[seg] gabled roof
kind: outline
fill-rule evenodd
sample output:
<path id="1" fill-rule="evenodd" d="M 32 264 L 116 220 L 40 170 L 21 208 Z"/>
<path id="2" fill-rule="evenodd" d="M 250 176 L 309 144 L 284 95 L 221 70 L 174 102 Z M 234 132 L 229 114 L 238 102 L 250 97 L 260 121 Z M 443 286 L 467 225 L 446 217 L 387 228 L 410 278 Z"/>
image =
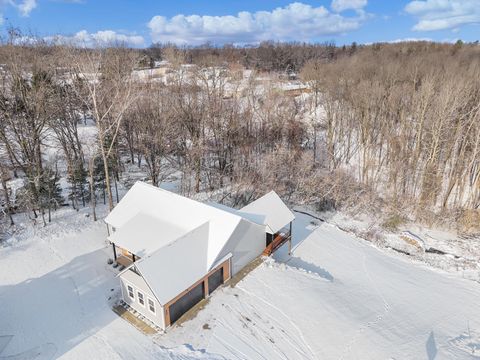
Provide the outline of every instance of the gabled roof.
<path id="1" fill-rule="evenodd" d="M 115 230 L 117 231 L 108 238 L 119 247 L 126 249 L 137 256 L 142 257 L 152 253 L 161 247 L 166 245 L 171 242 L 188 233 L 188 229 L 162 220 L 149 214 L 140 211 L 129 220 L 121 227 Z"/>
<path id="2" fill-rule="evenodd" d="M 164 305 L 170 301 L 182 291 L 186 289 L 204 276 L 209 270 L 207 264 L 208 254 L 209 222 L 206 222 L 182 237 L 159 249 L 150 255 L 135 262 L 135 266 L 154 293 L 160 303 Z"/>
<path id="3" fill-rule="evenodd" d="M 138 181 L 127 193 L 104 221 L 117 229 L 110 235 L 109 240 L 140 257 L 133 265 L 143 277 L 161 304 L 166 304 L 181 292 L 199 280 L 223 259 L 229 256 L 228 242 L 239 238 L 237 233 L 244 232 L 247 226 L 259 227 L 276 232 L 293 219 L 293 215 L 273 191 L 241 210 L 237 210 L 221 205 L 208 205 Z"/>
<path id="4" fill-rule="evenodd" d="M 219 253 L 242 218 L 239 216 L 196 201 L 142 182 L 137 182 L 132 187 L 107 217 L 104 221 L 117 229 L 108 239 L 131 252 L 140 250 L 144 256 L 148 255 L 179 237 L 185 235 L 206 222 L 209 222 L 207 263 L 208 267 L 212 265 Z M 135 244 L 141 242 L 146 244 Z"/>
<path id="5" fill-rule="evenodd" d="M 253 202 L 242 208 L 238 212 L 241 216 L 248 217 L 254 221 L 253 219 L 261 220 L 261 223 L 267 226 L 267 232 L 274 234 L 280 230 L 296 218 L 294 215 L 275 192 L 271 191 Z"/>

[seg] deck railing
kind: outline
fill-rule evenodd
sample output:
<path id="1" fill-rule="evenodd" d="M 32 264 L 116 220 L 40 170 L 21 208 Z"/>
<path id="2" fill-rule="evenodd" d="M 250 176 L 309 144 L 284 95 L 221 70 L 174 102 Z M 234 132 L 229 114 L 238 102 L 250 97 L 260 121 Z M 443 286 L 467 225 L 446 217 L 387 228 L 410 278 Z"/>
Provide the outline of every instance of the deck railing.
<path id="1" fill-rule="evenodd" d="M 280 247 L 288 241 L 291 240 L 291 232 L 289 231 L 285 233 L 279 233 L 275 234 L 275 237 L 271 243 L 267 246 L 263 252 L 264 257 L 265 256 L 269 256 L 274 252 Z"/>

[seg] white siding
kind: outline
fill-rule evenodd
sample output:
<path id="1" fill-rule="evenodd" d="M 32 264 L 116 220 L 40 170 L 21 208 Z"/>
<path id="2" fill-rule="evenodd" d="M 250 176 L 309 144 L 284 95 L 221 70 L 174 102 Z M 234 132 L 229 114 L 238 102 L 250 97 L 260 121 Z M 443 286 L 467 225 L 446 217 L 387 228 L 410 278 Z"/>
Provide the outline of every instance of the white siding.
<path id="1" fill-rule="evenodd" d="M 143 278 L 130 270 L 126 271 L 120 275 L 120 280 L 123 299 L 127 304 L 164 330 L 165 328 L 164 309 L 156 299 Z M 155 307 L 155 315 L 148 309 L 148 299 L 153 300 Z M 131 299 L 128 294 L 127 285 L 134 287 L 135 298 Z M 144 306 L 141 305 L 138 300 L 138 290 L 144 295 Z"/>
<path id="2" fill-rule="evenodd" d="M 231 262 L 232 266 L 231 272 L 233 276 L 250 262 L 260 255 L 261 255 L 266 246 L 266 237 L 265 226 L 255 224 L 249 221 L 242 219 L 239 223 L 222 250 L 218 256 L 217 261 L 224 257 L 229 253 L 232 253 L 232 258 Z"/>

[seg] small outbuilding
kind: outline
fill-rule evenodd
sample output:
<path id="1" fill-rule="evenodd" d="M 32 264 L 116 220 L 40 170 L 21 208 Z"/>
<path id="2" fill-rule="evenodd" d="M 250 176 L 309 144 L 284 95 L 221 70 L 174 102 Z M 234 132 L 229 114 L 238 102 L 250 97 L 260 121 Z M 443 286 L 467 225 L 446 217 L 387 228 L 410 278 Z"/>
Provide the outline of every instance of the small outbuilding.
<path id="1" fill-rule="evenodd" d="M 163 329 L 171 325 L 198 302 L 205 298 L 268 248 L 276 237 L 285 240 L 291 239 L 291 226 L 294 216 L 274 191 L 239 210 L 226 207 L 222 205 L 202 203 L 138 181 L 117 205 L 105 220 L 109 229 L 109 236 L 115 260 L 127 268 L 119 274 L 123 299 L 128 305 Z"/>

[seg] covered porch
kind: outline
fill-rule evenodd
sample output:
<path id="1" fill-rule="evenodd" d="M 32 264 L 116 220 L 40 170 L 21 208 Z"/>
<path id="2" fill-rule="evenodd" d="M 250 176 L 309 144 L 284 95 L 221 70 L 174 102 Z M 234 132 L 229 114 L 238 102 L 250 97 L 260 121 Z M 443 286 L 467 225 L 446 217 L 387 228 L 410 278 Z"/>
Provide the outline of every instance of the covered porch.
<path id="1" fill-rule="evenodd" d="M 132 263 L 140 259 L 140 257 L 139 257 L 125 249 L 118 246 L 114 243 L 112 241 L 111 246 L 112 244 L 112 249 L 114 262 L 115 262 L 120 265 L 126 267 L 130 266 Z"/>
<path id="2" fill-rule="evenodd" d="M 272 191 L 239 210 L 239 214 L 254 222 L 265 225 L 266 233 L 266 247 L 261 255 L 269 256 L 287 242 L 289 242 L 289 255 L 291 251 L 292 223 L 295 218 L 294 214 L 290 210 L 275 192 Z"/>
<path id="3" fill-rule="evenodd" d="M 266 238 L 266 247 L 262 254 L 264 256 L 268 256 L 272 255 L 275 251 L 288 242 L 289 249 L 288 253 L 290 256 L 292 245 L 291 241 L 292 237 L 292 222 L 290 222 L 288 228 L 283 228 L 279 231 L 273 234 L 267 233 Z"/>

